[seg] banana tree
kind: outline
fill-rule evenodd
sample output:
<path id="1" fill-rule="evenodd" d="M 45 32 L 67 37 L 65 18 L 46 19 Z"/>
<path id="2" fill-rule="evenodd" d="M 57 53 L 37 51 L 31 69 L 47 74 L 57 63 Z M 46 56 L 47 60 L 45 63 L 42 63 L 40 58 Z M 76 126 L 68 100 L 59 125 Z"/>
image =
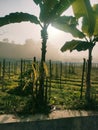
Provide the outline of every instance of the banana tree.
<path id="1" fill-rule="evenodd" d="M 79 30 L 78 28 L 76 32 L 74 29 L 74 26 L 72 26 L 73 30 L 72 32 L 70 31 L 71 34 L 75 37 L 79 38 L 79 40 L 74 39 L 70 41 L 68 41 L 62 46 L 61 51 L 64 52 L 68 50 L 73 51 L 73 50 L 82 51 L 88 50 L 88 59 L 86 81 L 86 92 L 85 96 L 87 101 L 90 101 L 91 97 L 91 75 L 92 59 L 92 52 L 94 47 L 98 41 L 98 4 L 97 4 L 92 7 L 89 0 L 75 0 L 77 1 L 73 2 L 72 6 L 74 14 L 77 20 L 81 17 L 82 19 L 81 34 L 83 35 L 80 35 Z M 59 20 L 57 20 L 52 24 L 56 27 L 66 32 L 66 28 L 65 23 Z M 80 39 L 81 37 L 82 39 L 82 40 Z M 69 28 L 68 31 L 69 33 Z"/>
<path id="2" fill-rule="evenodd" d="M 33 15 L 26 13 L 19 12 L 13 13 L 10 14 L 0 18 L 0 27 L 11 23 L 19 23 L 24 21 L 25 23 L 25 21 L 28 22 L 26 21 L 39 25 L 41 27 L 41 31 L 42 45 L 41 61 L 40 76 L 40 85 L 39 90 L 40 96 L 39 96 L 42 101 L 44 97 L 44 78 L 45 76 L 43 64 L 45 62 L 46 54 L 46 45 L 48 37 L 47 29 L 49 25 L 53 21 L 59 17 L 60 19 L 61 14 L 76 0 L 33 0 L 36 5 L 39 6 L 40 10 L 40 12 L 39 17 L 37 17 Z M 71 29 L 71 25 L 70 24 L 66 25 Z M 71 16 L 71 20 L 73 19 Z M 74 25 L 74 22 L 73 23 Z"/>

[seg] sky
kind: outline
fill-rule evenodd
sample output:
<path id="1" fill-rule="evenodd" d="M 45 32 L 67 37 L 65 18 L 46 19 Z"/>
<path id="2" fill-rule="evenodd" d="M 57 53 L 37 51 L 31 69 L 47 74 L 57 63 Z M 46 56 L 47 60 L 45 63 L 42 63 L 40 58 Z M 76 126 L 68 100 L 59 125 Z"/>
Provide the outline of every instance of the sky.
<path id="1" fill-rule="evenodd" d="M 17 44 L 24 44 L 26 39 L 33 39 L 36 43 L 36 41 L 40 41 L 41 43 L 40 28 L 38 25 L 32 24 L 28 22 L 23 22 L 21 23 L 11 24 L 4 26 L 0 28 L 0 41 L 6 38 L 8 38 L 10 42 L 14 41 Z M 39 14 L 39 7 L 34 4 L 33 0 L 0 0 L 0 17 L 7 15 L 12 12 L 24 12 L 32 14 L 38 16 Z M 65 42 L 70 40 L 74 37 L 71 36 L 71 34 L 63 32 L 54 28 L 50 26 L 49 25 L 48 34 L 48 42 L 52 44 L 54 46 L 58 47 L 59 51 L 62 46 L 63 46 Z M 77 57 L 75 56 L 82 58 L 87 57 L 87 52 L 79 52 L 75 51 L 71 53 L 69 52 L 67 52 L 63 54 L 62 55 L 60 51 L 60 55 L 64 56 L 66 60 L 66 57 L 73 58 Z M 94 58 L 95 60 L 98 56 L 97 52 L 96 54 L 98 48 L 98 44 L 94 49 Z M 65 13 L 65 15 L 73 15 L 71 8 L 69 8 Z M 91 4 L 98 3 L 98 0 L 91 0 Z"/>

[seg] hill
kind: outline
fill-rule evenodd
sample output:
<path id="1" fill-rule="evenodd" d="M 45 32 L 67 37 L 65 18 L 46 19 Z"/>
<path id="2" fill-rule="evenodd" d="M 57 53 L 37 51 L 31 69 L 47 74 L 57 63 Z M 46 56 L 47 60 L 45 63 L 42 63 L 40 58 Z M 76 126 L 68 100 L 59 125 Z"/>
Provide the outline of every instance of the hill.
<path id="1" fill-rule="evenodd" d="M 11 43 L 3 41 L 0 41 L 0 58 L 33 58 L 34 56 L 38 58 L 39 59 L 40 59 L 41 53 L 41 43 L 39 42 L 35 42 L 31 39 L 29 39 L 25 41 L 25 44 L 21 44 L 23 45 L 19 44 Z M 48 43 L 47 52 L 46 56 L 48 60 L 49 59 L 56 60 L 61 60 L 62 58 L 60 55 L 61 51 L 60 53 L 60 49 L 53 45 L 50 44 L 52 43 Z"/>

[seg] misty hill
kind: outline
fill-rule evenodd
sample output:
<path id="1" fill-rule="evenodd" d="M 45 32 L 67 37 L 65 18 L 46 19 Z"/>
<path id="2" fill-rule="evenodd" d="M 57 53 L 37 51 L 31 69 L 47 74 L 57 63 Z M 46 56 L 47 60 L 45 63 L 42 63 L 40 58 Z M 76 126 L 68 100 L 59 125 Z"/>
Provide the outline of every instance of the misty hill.
<path id="1" fill-rule="evenodd" d="M 7 43 L 9 42 L 0 41 L 0 58 L 33 58 L 35 55 L 39 60 L 41 56 L 41 43 L 39 42 L 37 43 L 32 40 L 33 39 L 29 39 L 25 41 L 25 44 L 21 45 L 22 44 Z M 47 53 L 46 55 L 47 59 L 58 60 L 62 59 L 62 57 L 60 55 L 61 52 L 60 51 L 56 46 L 51 45 L 51 43 L 48 43 L 47 49 Z"/>

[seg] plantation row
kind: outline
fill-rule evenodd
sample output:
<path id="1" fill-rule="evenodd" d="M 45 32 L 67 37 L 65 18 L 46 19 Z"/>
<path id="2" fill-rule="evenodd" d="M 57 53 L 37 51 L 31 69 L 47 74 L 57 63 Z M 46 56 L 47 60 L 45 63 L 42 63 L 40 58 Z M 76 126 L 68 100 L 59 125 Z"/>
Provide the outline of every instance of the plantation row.
<path id="1" fill-rule="evenodd" d="M 40 110 L 42 105 L 38 103 L 37 102 L 38 94 L 40 86 L 39 76 L 39 72 L 40 62 L 36 61 L 36 57 L 32 60 L 10 60 L 4 59 L 0 61 L 0 96 L 1 94 L 0 101 L 0 113 L 5 110 L 5 111 L 9 112 L 17 111 L 19 112 L 24 111 L 24 113 L 31 111 L 29 109 L 36 111 L 38 108 L 38 112 Z M 85 89 L 86 71 L 86 63 L 70 63 L 66 62 L 66 63 L 59 62 L 47 61 L 44 65 L 45 72 L 44 89 L 44 98 L 45 102 L 50 104 L 50 106 L 55 106 L 59 108 L 60 109 L 84 109 L 86 108 L 85 101 L 85 93 L 86 87 Z M 91 87 L 92 85 L 91 92 L 91 96 L 94 101 L 98 101 L 98 74 L 97 76 L 98 70 L 98 64 L 93 63 L 92 69 L 91 82 Z M 95 109 L 96 105 L 92 105 L 94 104 L 92 102 L 90 107 L 95 106 L 93 109 Z M 43 109 L 42 107 L 42 111 L 43 113 Z"/>
<path id="2" fill-rule="evenodd" d="M 85 86 L 84 81 L 85 81 L 86 71 L 86 65 L 85 63 L 85 68 L 83 71 L 83 63 L 71 63 L 65 62 L 67 63 L 57 62 L 47 61 L 45 65 L 46 79 L 47 79 L 46 82 L 49 82 L 48 85 L 54 84 L 58 84 L 61 88 L 62 85 L 63 87 L 65 83 L 66 84 L 69 86 L 73 85 L 78 86 Z M 33 68 L 34 67 L 36 71 L 37 69 L 37 74 L 34 75 L 34 71 L 33 73 L 33 77 L 31 78 L 36 78 L 35 75 L 37 75 L 38 77 L 40 63 L 36 61 L 36 58 L 33 59 L 35 60 L 11 60 L 13 61 L 6 60 L 4 59 L 0 61 L 0 81 L 1 87 L 5 87 L 6 88 L 7 84 L 9 87 L 9 82 L 11 81 L 18 82 L 20 78 L 21 84 L 24 79 L 23 75 L 31 69 L 33 64 Z M 91 77 L 92 87 L 97 90 L 98 84 L 97 86 L 98 81 L 97 83 L 98 75 L 97 77 L 98 69 L 98 65 L 97 63 L 93 63 L 92 69 L 92 73 Z M 84 76 L 83 74 L 84 72 Z M 26 79 L 26 76 L 25 77 Z"/>

